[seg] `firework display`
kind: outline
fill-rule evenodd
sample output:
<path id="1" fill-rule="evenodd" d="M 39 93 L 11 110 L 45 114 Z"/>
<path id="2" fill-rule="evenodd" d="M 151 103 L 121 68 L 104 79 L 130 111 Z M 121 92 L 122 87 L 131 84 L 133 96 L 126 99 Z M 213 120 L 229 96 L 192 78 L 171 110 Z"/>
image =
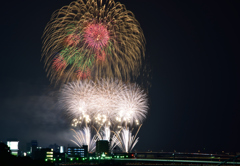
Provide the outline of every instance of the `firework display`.
<path id="1" fill-rule="evenodd" d="M 77 0 L 62 8 L 54 12 L 44 31 L 43 38 L 43 52 L 42 56 L 44 59 L 46 69 L 51 80 L 56 82 L 61 81 L 66 82 L 78 79 L 91 79 L 93 80 L 103 78 L 117 78 L 123 80 L 130 80 L 137 77 L 139 73 L 143 58 L 145 57 L 145 39 L 139 23 L 135 18 L 133 13 L 125 8 L 125 6 L 119 2 L 115 3 L 114 0 L 107 0 L 104 5 L 101 0 Z"/>
<path id="2" fill-rule="evenodd" d="M 52 83 L 64 83 L 60 90 L 59 97 L 59 104 L 66 112 L 72 120 L 72 128 L 81 127 L 78 130 L 72 129 L 74 133 L 72 142 L 78 146 L 88 145 L 88 152 L 94 152 L 96 148 L 96 141 L 101 140 L 105 140 L 109 141 L 110 151 L 118 147 L 124 152 L 128 153 L 132 150 L 138 141 L 136 137 L 147 114 L 149 108 L 147 96 L 142 88 L 145 84 L 141 80 L 141 87 L 135 83 L 130 82 L 147 77 L 149 73 L 143 60 L 145 60 L 145 38 L 139 23 L 132 12 L 126 9 L 125 5 L 113 0 L 106 0 L 104 4 L 101 0 L 76 0 L 69 4 L 54 12 L 50 20 L 46 26 L 42 37 L 43 41 L 42 54 L 45 64 L 45 68 Z M 138 127 L 137 132 L 133 135 L 134 128 Z"/>

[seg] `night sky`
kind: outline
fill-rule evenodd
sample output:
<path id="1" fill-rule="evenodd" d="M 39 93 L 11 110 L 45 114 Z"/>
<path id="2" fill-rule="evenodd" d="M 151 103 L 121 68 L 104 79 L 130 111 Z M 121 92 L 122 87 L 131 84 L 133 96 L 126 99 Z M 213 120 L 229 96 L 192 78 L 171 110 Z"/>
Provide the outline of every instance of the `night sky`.
<path id="1" fill-rule="evenodd" d="M 240 0 L 216 1 L 186 0 L 182 1 L 172 0 L 118 0 L 134 13 L 136 18 L 140 23 L 147 41 L 146 48 L 146 54 L 149 58 L 149 62 L 151 69 L 152 85 L 149 91 L 150 109 L 147 117 L 138 135 L 140 137 L 135 149 L 139 151 L 145 151 L 149 150 L 156 151 L 187 151 L 194 152 L 205 149 L 207 152 L 226 151 L 240 152 L 240 95 L 239 80 L 240 26 L 239 22 L 240 8 Z M 20 147 L 25 147 L 26 143 L 34 139 L 38 140 L 39 146 L 47 146 L 54 143 L 67 146 L 71 137 L 70 123 L 63 111 L 57 107 L 57 89 L 51 85 L 44 69 L 44 64 L 41 60 L 41 38 L 44 28 L 54 11 L 71 2 L 70 0 L 27 0 L 21 1 L 13 0 L 2 2 L 1 7 L 1 50 L 0 115 L 0 140 L 5 141 L 9 138 L 17 138 L 20 142 Z"/>

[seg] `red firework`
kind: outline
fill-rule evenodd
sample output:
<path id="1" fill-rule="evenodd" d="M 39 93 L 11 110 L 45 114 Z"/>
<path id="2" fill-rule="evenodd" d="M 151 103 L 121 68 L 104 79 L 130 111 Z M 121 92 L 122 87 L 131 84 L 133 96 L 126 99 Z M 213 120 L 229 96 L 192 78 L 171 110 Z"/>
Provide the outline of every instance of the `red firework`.
<path id="1" fill-rule="evenodd" d="M 104 61 L 105 61 L 106 55 L 105 51 L 103 50 L 99 51 L 96 51 L 96 54 L 97 60 Z"/>
<path id="2" fill-rule="evenodd" d="M 58 57 L 54 58 L 53 63 L 52 65 L 55 70 L 58 71 L 59 71 L 66 67 L 67 63 L 66 62 L 61 56 L 56 56 Z"/>
<path id="3" fill-rule="evenodd" d="M 75 34 L 71 34 L 67 36 L 65 40 L 66 45 L 70 46 L 77 45 L 78 44 L 80 40 L 80 36 Z"/>
<path id="4" fill-rule="evenodd" d="M 77 78 L 83 80 L 81 79 L 85 79 L 90 78 L 91 74 L 91 73 L 90 69 L 87 69 L 84 71 L 80 69 L 79 68 L 76 72 L 77 76 Z"/>
<path id="5" fill-rule="evenodd" d="M 88 45 L 88 46 L 97 50 L 98 50 L 106 46 L 107 46 L 108 42 L 110 37 L 109 38 L 109 33 L 106 27 L 103 25 L 99 23 L 95 23 L 87 26 L 84 32 L 85 32 L 84 37 L 85 41 Z"/>

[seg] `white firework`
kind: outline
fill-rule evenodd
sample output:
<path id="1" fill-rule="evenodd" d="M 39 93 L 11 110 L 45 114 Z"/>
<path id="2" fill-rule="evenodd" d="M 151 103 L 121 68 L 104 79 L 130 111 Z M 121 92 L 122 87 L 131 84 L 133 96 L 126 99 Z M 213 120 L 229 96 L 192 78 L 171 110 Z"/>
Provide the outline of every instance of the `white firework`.
<path id="1" fill-rule="evenodd" d="M 119 147 L 122 151 L 127 153 L 132 151 L 132 150 L 135 146 L 139 139 L 139 136 L 137 139 L 136 137 L 139 131 L 141 126 L 138 129 L 138 130 L 135 136 L 133 134 L 132 136 L 132 131 L 130 131 L 128 127 L 122 129 L 121 131 L 115 133 L 118 133 L 114 135 L 117 137 L 116 138 L 114 143 Z"/>
<path id="2" fill-rule="evenodd" d="M 81 147 L 84 145 L 88 145 L 88 151 L 90 152 L 94 152 L 96 148 L 96 142 L 98 139 L 98 138 L 95 134 L 92 138 L 91 136 L 91 132 L 89 127 L 84 127 L 83 129 L 78 131 L 78 132 L 73 129 L 72 129 L 75 133 L 76 134 L 72 136 L 76 139 L 74 140 L 70 140 L 78 146 Z"/>
<path id="3" fill-rule="evenodd" d="M 116 134 L 113 134 L 111 138 L 111 134 L 110 126 L 105 125 L 104 127 L 101 126 L 98 131 L 96 129 L 97 133 L 98 134 L 96 134 L 100 141 L 101 140 L 106 140 L 108 141 L 110 146 L 109 145 L 109 150 L 112 152 L 115 147 L 119 145 L 117 144 L 120 144 L 120 141 L 119 141 L 117 136 L 119 136 L 114 132 L 112 131 L 114 133 Z"/>
<path id="4" fill-rule="evenodd" d="M 65 85 L 61 91 L 60 98 L 60 102 L 67 111 L 71 115 L 87 122 L 87 123 L 91 122 L 96 123 L 100 125 L 110 125 L 123 122 L 131 124 L 134 122 L 137 124 L 146 118 L 148 108 L 147 101 L 147 97 L 143 90 L 141 90 L 139 86 L 135 84 L 125 84 L 120 81 L 116 80 L 100 80 L 96 82 L 86 80 L 84 81 L 79 81 L 71 83 Z"/>
<path id="5" fill-rule="evenodd" d="M 110 148 L 109 149 L 112 153 L 113 151 L 116 146 L 120 146 L 120 143 L 122 142 L 120 142 L 118 134 L 120 133 L 115 133 L 112 137 L 110 143 Z"/>
<path id="6" fill-rule="evenodd" d="M 120 93 L 124 90 L 125 86 L 119 81 L 117 80 L 99 80 L 101 81 L 97 81 L 95 85 L 95 90 L 96 92 L 94 97 L 95 97 L 92 103 L 94 108 L 97 113 L 97 120 L 100 125 L 105 125 L 103 124 L 111 125 L 115 120 L 116 119 L 112 118 L 116 116 L 116 102 L 118 98 Z"/>
<path id="7" fill-rule="evenodd" d="M 110 139 L 111 131 L 109 126 L 105 126 L 103 130 L 101 131 L 102 133 L 102 140 L 106 140 L 110 141 Z"/>
<path id="8" fill-rule="evenodd" d="M 70 116 L 76 117 L 80 119 L 81 120 L 85 120 L 87 123 L 91 121 L 90 116 L 95 112 L 91 112 L 93 111 L 91 108 L 92 97 L 94 96 L 94 86 L 93 82 L 89 81 L 90 82 L 84 81 L 77 81 L 79 82 L 71 83 L 70 83 L 64 86 L 61 91 L 60 96 L 59 102 L 62 107 L 67 111 Z"/>
<path id="9" fill-rule="evenodd" d="M 145 93 L 141 90 L 139 86 L 135 84 L 131 84 L 133 85 L 128 85 L 126 90 L 122 92 L 120 96 L 118 98 L 118 103 L 117 101 L 116 106 L 117 118 L 115 118 L 119 121 L 132 124 L 135 121 L 138 126 L 139 122 L 146 118 L 146 116 L 148 108 L 147 101 L 147 97 Z"/>

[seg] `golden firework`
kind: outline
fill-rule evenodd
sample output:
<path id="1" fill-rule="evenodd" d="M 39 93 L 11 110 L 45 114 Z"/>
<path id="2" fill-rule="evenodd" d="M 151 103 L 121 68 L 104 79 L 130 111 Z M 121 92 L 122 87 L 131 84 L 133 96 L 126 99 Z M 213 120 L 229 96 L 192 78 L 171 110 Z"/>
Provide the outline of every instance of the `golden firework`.
<path id="1" fill-rule="evenodd" d="M 94 80 L 102 78 L 116 78 L 127 81 L 134 79 L 139 75 L 139 73 L 143 58 L 145 57 L 145 40 L 144 35 L 139 23 L 135 18 L 133 13 L 131 11 L 127 10 L 125 6 L 119 2 L 115 3 L 114 0 L 108 0 L 104 5 L 101 0 L 77 0 L 62 8 L 54 12 L 44 31 L 43 38 L 42 58 L 44 58 L 45 66 L 51 81 L 62 82 L 66 82 L 78 79 L 90 79 Z"/>

